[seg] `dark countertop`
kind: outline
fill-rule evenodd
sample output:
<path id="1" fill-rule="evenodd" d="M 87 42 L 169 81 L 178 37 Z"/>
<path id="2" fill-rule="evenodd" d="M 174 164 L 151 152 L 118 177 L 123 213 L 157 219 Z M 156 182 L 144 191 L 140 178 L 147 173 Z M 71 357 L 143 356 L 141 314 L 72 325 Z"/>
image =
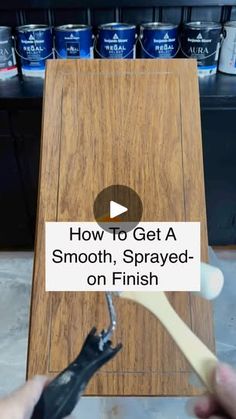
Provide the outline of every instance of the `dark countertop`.
<path id="1" fill-rule="evenodd" d="M 201 103 L 202 107 L 213 107 L 236 108 L 236 76 L 218 73 L 218 74 L 204 78 L 199 79 Z M 32 104 L 38 106 L 42 104 L 43 88 L 43 79 L 33 79 L 23 80 L 17 76 L 12 79 L 4 81 L 0 81 L 0 107 L 2 108 L 10 106 L 19 105 L 19 99 L 22 104 L 30 100 Z"/>

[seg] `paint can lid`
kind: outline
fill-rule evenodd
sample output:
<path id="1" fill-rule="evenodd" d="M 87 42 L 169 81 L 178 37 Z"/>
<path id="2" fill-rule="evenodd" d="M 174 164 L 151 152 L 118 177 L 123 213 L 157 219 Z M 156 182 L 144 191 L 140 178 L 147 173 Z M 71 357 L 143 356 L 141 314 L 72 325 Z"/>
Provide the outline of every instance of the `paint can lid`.
<path id="1" fill-rule="evenodd" d="M 104 29 L 113 31 L 120 30 L 126 30 L 135 29 L 136 27 L 136 26 L 131 24 L 125 23 L 115 22 L 111 22 L 113 23 L 107 23 L 99 25 L 98 29 Z"/>
<path id="2" fill-rule="evenodd" d="M 28 25 L 24 25 L 16 27 L 16 30 L 19 32 L 29 32 L 33 30 L 42 30 L 42 31 L 50 29 L 50 27 L 48 25 L 44 24 L 30 24 Z"/>
<path id="3" fill-rule="evenodd" d="M 92 29 L 92 27 L 88 25 L 82 24 L 64 24 L 66 25 L 61 25 L 54 28 L 56 32 L 57 31 L 69 31 L 67 32 L 76 31 L 84 31 Z"/>
<path id="4" fill-rule="evenodd" d="M 11 27 L 5 26 L 0 26 L 0 35 L 1 39 L 3 37 L 10 37 L 12 32 L 12 31 Z M 3 42 L 3 39 L 2 40 Z"/>
<path id="5" fill-rule="evenodd" d="M 191 21 L 193 22 L 188 22 L 184 23 L 184 27 L 187 27 L 193 29 L 219 29 L 223 26 L 220 23 L 212 21 Z"/>
<path id="6" fill-rule="evenodd" d="M 154 30 L 159 30 L 157 29 L 164 30 L 169 30 L 174 29 L 178 27 L 178 25 L 176 24 L 161 22 L 148 22 L 140 25 L 140 29 L 143 30 L 143 29 Z"/>
<path id="7" fill-rule="evenodd" d="M 3 30 L 10 30 L 11 32 L 11 27 L 7 26 L 0 26 L 0 31 Z"/>
<path id="8" fill-rule="evenodd" d="M 236 21 L 227 21 L 224 25 L 224 27 L 236 27 Z"/>

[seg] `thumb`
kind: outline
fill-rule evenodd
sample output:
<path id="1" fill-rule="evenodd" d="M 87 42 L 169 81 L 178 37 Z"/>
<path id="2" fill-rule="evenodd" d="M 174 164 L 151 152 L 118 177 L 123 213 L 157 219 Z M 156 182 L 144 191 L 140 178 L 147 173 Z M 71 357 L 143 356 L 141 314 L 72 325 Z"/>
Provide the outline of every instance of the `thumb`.
<path id="1" fill-rule="evenodd" d="M 213 386 L 215 393 L 217 399 L 224 410 L 228 414 L 233 418 L 231 419 L 236 419 L 236 372 L 233 368 L 226 364 L 219 363 L 216 368 L 214 373 L 213 380 Z"/>

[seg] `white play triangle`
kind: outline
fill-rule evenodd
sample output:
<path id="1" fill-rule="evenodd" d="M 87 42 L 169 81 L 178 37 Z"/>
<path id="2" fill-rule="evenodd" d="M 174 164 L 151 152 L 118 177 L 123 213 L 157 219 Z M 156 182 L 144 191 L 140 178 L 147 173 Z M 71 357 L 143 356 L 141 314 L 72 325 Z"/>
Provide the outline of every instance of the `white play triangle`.
<path id="1" fill-rule="evenodd" d="M 111 219 L 116 217 L 128 211 L 128 208 L 121 205 L 114 201 L 110 201 L 110 217 Z"/>

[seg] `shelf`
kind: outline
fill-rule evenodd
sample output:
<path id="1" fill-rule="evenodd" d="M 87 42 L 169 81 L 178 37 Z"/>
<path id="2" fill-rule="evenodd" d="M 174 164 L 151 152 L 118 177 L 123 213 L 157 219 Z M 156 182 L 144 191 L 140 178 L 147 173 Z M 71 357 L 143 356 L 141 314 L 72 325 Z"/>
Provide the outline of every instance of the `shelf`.
<path id="1" fill-rule="evenodd" d="M 144 7 L 144 0 L 100 0 L 98 5 L 98 0 L 44 0 L 42 5 L 42 0 L 21 0 L 20 4 L 20 8 L 32 9 L 49 8 L 81 8 L 86 7 L 95 8 L 128 7 Z M 145 0 L 145 7 L 157 7 L 162 6 L 166 7 L 197 6 L 229 6 L 236 5 L 236 0 L 179 0 Z M 7 2 L 2 2 L 1 9 L 11 9 L 19 8 L 19 4 L 18 0 L 10 0 Z"/>
<path id="2" fill-rule="evenodd" d="M 216 75 L 201 79 L 199 84 L 200 86 L 200 90 L 201 106 L 209 108 L 209 107 L 226 108 L 236 108 L 236 75 L 230 75 L 218 73 Z"/>
<path id="3" fill-rule="evenodd" d="M 19 103 L 20 101 L 20 106 L 24 106 L 24 104 L 29 104 L 30 100 L 30 106 L 41 106 L 42 102 L 43 90 L 43 86 L 44 80 L 39 78 L 28 80 L 23 80 L 18 76 L 11 79 L 3 81 L 0 81 L 0 108 L 8 108 L 6 107 L 14 108 L 19 108 Z"/>
<path id="4" fill-rule="evenodd" d="M 218 73 L 217 75 L 208 77 L 200 80 L 199 84 L 200 86 L 200 91 L 201 105 L 204 109 L 206 107 L 221 108 L 219 107 L 228 108 L 236 108 L 236 76 Z M 0 81 L 0 106 L 1 108 L 9 106 L 11 107 L 19 107 L 19 100 L 21 107 L 24 102 L 25 103 L 33 105 L 37 106 L 41 106 L 43 93 L 43 80 L 39 79 L 23 80 L 18 77 L 5 81 Z"/>

